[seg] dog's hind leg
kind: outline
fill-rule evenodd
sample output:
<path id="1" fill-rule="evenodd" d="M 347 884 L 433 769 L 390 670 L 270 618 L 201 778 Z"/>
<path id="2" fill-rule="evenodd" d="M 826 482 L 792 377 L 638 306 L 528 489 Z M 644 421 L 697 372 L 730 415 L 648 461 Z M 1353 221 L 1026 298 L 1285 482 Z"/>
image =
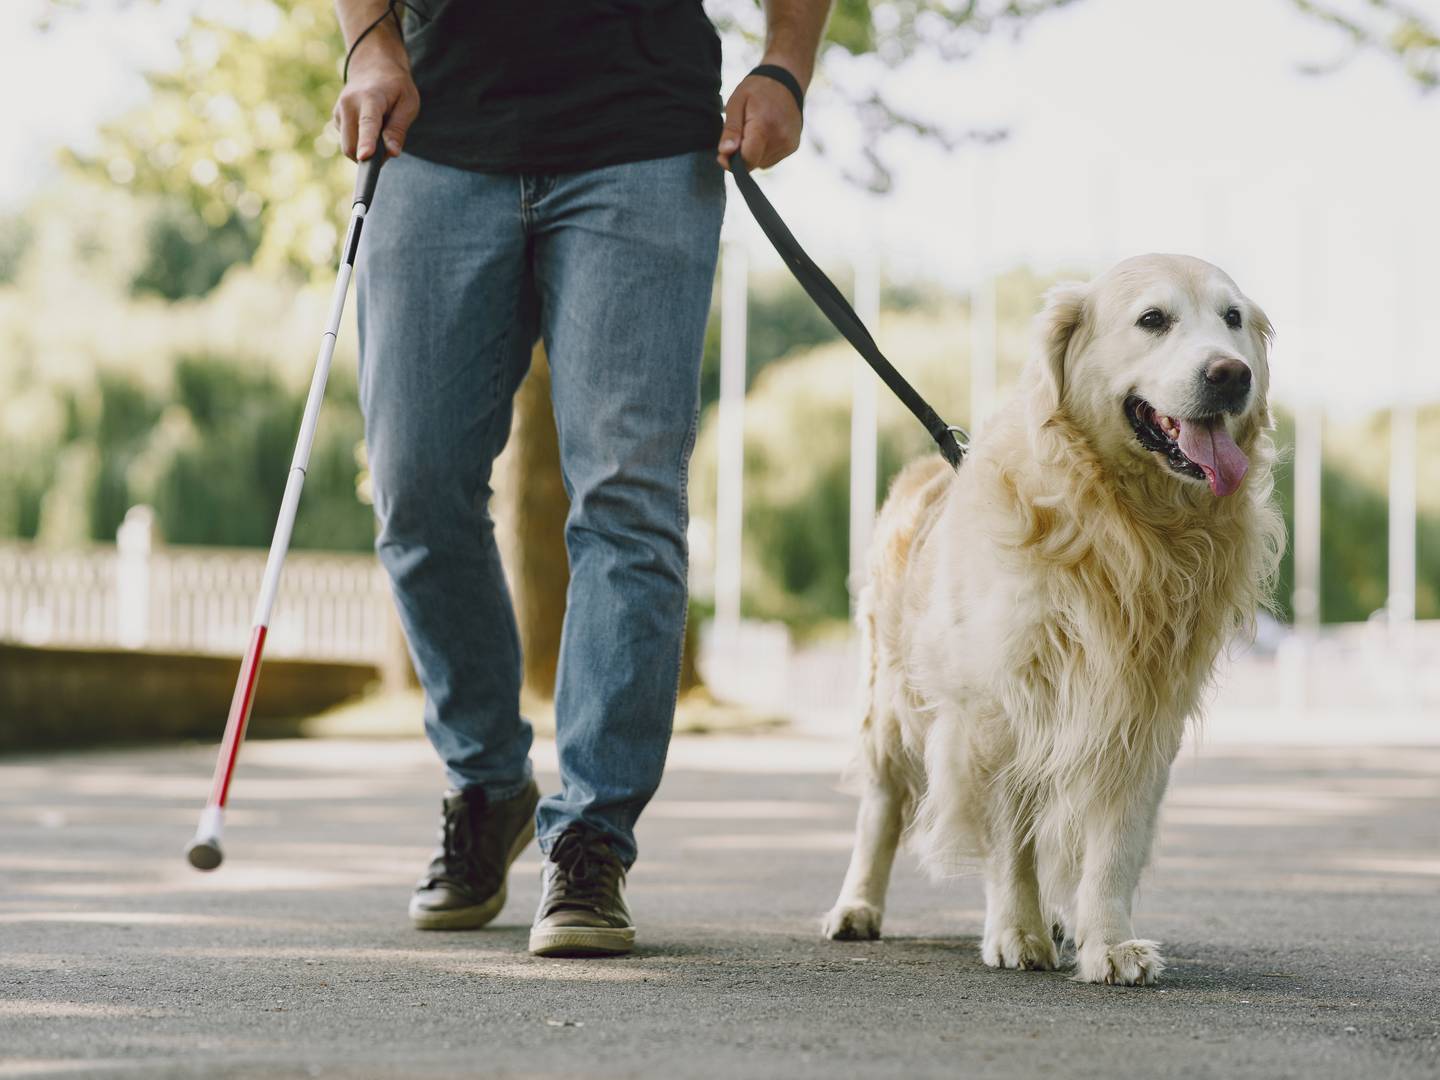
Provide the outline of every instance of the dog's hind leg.
<path id="1" fill-rule="evenodd" d="M 884 777 L 872 776 L 867 780 L 858 815 L 854 850 L 836 904 L 824 918 L 823 931 L 828 938 L 839 940 L 879 939 L 885 897 L 903 823 L 905 795 L 898 786 Z"/>
<path id="2" fill-rule="evenodd" d="M 1073 940 L 1074 912 L 1074 898 L 1080 871 L 1077 855 L 1083 843 L 1079 836 L 1073 834 L 1067 821 L 1054 821 L 1042 824 L 1037 839 L 1037 857 L 1042 909 L 1050 926 L 1052 939 L 1061 951 L 1066 943 Z"/>
<path id="3" fill-rule="evenodd" d="M 874 611 L 877 585 L 873 584 L 862 593 L 859 623 L 864 661 L 860 693 L 866 709 L 861 728 L 860 758 L 864 779 L 851 859 L 836 903 L 821 922 L 824 935 L 835 940 L 871 940 L 879 938 L 886 892 L 909 801 L 910 791 L 898 777 L 893 756 L 901 738 L 889 670 L 882 655 L 883 644 L 877 632 Z"/>

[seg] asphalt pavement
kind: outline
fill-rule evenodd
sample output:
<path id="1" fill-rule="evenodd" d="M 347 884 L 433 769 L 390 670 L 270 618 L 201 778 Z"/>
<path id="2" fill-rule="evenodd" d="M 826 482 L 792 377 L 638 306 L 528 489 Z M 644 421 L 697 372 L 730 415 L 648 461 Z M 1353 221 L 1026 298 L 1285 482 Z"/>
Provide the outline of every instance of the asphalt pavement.
<path id="1" fill-rule="evenodd" d="M 432 844 L 441 778 L 421 741 L 282 741 L 248 744 L 233 791 L 225 866 L 204 876 L 181 859 L 207 788 L 213 747 L 153 748 L 0 760 L 0 1077 L 852 1077 L 1122 1077 L 1405 1078 L 1440 1075 L 1440 748 L 1213 747 L 1185 752 L 1177 767 L 1157 856 L 1138 899 L 1137 930 L 1164 943 L 1169 969 L 1156 989 L 1077 985 L 1064 973 L 991 972 L 978 959 L 982 889 L 973 876 L 932 884 L 902 855 L 881 943 L 828 943 L 817 930 L 845 868 L 854 802 L 836 786 L 846 747 L 829 740 L 776 736 L 679 738 L 663 790 L 642 823 L 630 894 L 641 942 L 634 956 L 609 960 L 539 960 L 525 954 L 526 931 L 539 891 L 535 848 L 516 865 L 508 906 L 491 929 L 451 934 L 413 932 L 404 904 Z M 554 786 L 553 749 L 536 750 L 542 786 Z"/>

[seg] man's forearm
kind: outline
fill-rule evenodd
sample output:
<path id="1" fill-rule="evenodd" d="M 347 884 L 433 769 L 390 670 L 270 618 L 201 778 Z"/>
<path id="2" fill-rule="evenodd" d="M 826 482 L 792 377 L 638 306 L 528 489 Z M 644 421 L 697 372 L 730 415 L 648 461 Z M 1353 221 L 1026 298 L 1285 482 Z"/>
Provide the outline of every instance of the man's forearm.
<path id="1" fill-rule="evenodd" d="M 334 0 L 335 11 L 347 52 L 367 27 L 386 14 L 391 0 Z M 365 38 L 360 50 L 374 49 L 403 64 L 408 68 L 408 58 L 396 18 L 384 18 Z"/>
<path id="2" fill-rule="evenodd" d="M 781 65 L 794 74 L 804 88 L 809 87 L 819 46 L 831 8 L 831 0 L 765 0 L 767 27 L 765 50 L 763 62 Z"/>
<path id="3" fill-rule="evenodd" d="M 333 116 L 340 138 L 340 146 L 346 156 L 358 161 L 367 160 L 381 143 L 391 156 L 402 152 L 409 127 L 419 114 L 420 97 L 412 77 L 403 35 L 390 0 L 335 0 L 335 10 L 347 51 L 346 82 L 337 101 Z"/>

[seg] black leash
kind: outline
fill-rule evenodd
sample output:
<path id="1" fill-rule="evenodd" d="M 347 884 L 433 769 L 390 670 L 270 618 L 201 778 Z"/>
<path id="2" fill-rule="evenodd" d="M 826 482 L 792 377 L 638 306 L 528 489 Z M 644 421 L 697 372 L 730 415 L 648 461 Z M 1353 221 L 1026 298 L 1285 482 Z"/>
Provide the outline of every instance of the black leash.
<path id="1" fill-rule="evenodd" d="M 850 304 L 831 281 L 808 256 L 753 179 L 737 151 L 730 157 L 730 168 L 737 185 L 753 216 L 802 287 L 832 323 L 870 365 L 889 388 L 921 422 L 938 445 L 940 453 L 951 466 L 958 469 L 968 448 L 968 437 L 962 429 L 948 425 L 905 379 L 886 358 Z"/>

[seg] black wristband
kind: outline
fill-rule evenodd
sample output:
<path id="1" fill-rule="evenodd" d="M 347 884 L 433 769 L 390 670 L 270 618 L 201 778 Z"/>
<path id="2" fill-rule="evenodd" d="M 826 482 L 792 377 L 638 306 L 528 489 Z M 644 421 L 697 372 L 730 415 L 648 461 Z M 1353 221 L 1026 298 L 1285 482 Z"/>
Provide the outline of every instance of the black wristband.
<path id="1" fill-rule="evenodd" d="M 758 75 L 772 79 L 780 83 L 788 89 L 796 100 L 797 105 L 803 114 L 804 104 L 804 93 L 797 78 L 788 70 L 778 65 L 770 64 L 762 64 L 750 70 L 749 75 Z"/>

